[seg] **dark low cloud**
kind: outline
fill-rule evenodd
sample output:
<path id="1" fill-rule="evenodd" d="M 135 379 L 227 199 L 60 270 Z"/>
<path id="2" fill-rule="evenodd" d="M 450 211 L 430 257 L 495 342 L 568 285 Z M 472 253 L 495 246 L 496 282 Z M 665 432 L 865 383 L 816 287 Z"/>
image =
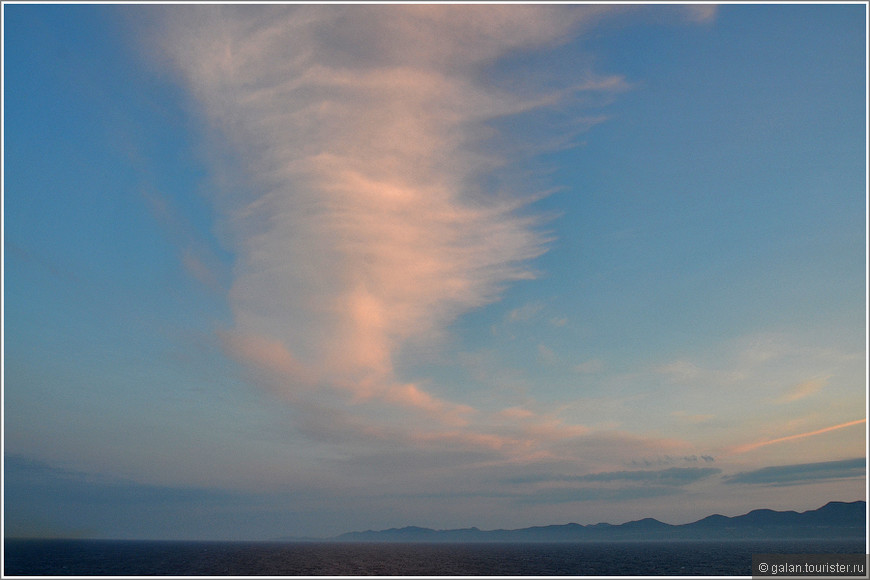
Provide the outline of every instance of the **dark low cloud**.
<path id="1" fill-rule="evenodd" d="M 773 466 L 723 477 L 725 483 L 758 484 L 772 486 L 783 486 L 813 483 L 825 480 L 854 478 L 866 475 L 866 458 L 855 458 L 844 460 L 777 466 Z"/>
<path id="2" fill-rule="evenodd" d="M 271 529 L 276 537 L 281 534 L 292 514 L 275 507 L 280 498 L 259 494 L 247 494 L 217 489 L 146 484 L 105 475 L 87 473 L 63 468 L 20 455 L 6 454 L 4 458 L 4 510 L 6 537 L 76 537 L 136 539 L 152 538 L 173 539 L 266 539 L 263 531 Z"/>
<path id="3" fill-rule="evenodd" d="M 715 457 L 708 455 L 694 455 L 680 456 L 678 457 L 667 455 L 653 459 L 632 460 L 629 465 L 641 467 L 649 467 L 667 465 L 683 462 L 690 463 L 697 463 L 701 461 L 705 463 L 710 463 L 715 462 Z"/>
<path id="4" fill-rule="evenodd" d="M 85 506 L 128 505 L 143 505 L 202 504 L 219 505 L 237 497 L 233 493 L 213 489 L 145 484 L 120 478 L 82 472 L 56 467 L 24 456 L 12 454 L 4 457 L 6 497 L 23 503 L 40 497 L 47 501 Z"/>
<path id="5" fill-rule="evenodd" d="M 684 492 L 679 487 L 671 486 L 653 486 L 646 485 L 642 486 L 616 488 L 612 487 L 582 487 L 570 488 L 566 487 L 541 490 L 518 499 L 518 503 L 537 504 L 562 503 L 584 501 L 621 501 L 668 496 Z"/>
<path id="6" fill-rule="evenodd" d="M 662 485 L 684 485 L 720 473 L 720 468 L 678 468 L 674 467 L 660 470 L 645 471 L 623 471 L 598 473 L 578 476 L 577 481 L 632 481 L 648 483 L 656 483 Z"/>
<path id="7" fill-rule="evenodd" d="M 551 474 L 539 474 L 514 478 L 508 481 L 512 483 L 528 483 L 560 481 L 565 482 L 632 482 L 665 486 L 682 486 L 721 473 L 720 469 L 711 467 L 699 468 L 694 467 L 684 468 L 673 467 L 659 470 L 642 470 L 603 472 L 579 475 Z"/>

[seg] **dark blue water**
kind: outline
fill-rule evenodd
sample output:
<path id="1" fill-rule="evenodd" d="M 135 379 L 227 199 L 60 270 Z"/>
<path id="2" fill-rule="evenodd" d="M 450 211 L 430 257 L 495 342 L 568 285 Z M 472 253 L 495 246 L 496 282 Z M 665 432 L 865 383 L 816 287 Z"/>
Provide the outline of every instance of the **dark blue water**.
<path id="1" fill-rule="evenodd" d="M 612 575 L 621 576 L 680 575 L 751 575 L 751 558 L 753 553 L 865 553 L 864 541 L 821 540 L 694 542 L 627 542 L 560 544 L 381 544 L 226 542 L 165 542 L 82 540 L 14 540 L 6 539 L 4 575 L 221 576 L 283 575 L 512 576 L 563 576 Z"/>

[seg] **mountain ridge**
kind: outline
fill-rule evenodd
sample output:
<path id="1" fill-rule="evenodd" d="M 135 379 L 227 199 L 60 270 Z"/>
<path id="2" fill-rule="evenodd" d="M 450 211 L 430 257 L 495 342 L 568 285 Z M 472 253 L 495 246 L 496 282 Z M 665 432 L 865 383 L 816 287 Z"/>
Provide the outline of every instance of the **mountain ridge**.
<path id="1" fill-rule="evenodd" d="M 738 516 L 711 515 L 690 523 L 671 525 L 650 517 L 618 524 L 601 523 L 585 525 L 574 523 L 538 526 L 509 530 L 482 530 L 476 527 L 442 530 L 412 526 L 375 531 L 371 530 L 348 532 L 326 540 L 341 542 L 568 542 L 591 541 L 698 540 L 823 538 L 865 538 L 867 526 L 866 501 L 850 502 L 831 501 L 819 508 L 803 512 L 757 509 Z"/>

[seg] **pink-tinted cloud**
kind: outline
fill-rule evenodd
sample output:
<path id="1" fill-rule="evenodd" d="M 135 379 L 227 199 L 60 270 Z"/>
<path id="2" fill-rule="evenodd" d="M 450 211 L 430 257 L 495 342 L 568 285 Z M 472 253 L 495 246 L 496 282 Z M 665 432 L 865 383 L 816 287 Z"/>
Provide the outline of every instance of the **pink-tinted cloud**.
<path id="1" fill-rule="evenodd" d="M 179 249 L 179 259 L 186 273 L 205 286 L 214 291 L 219 291 L 224 277 L 220 263 L 216 256 L 200 238 L 191 225 L 171 202 L 167 197 L 158 192 L 148 189 L 142 189 L 142 195 L 155 219 L 163 229 L 169 240 Z"/>
<path id="2" fill-rule="evenodd" d="M 828 382 L 831 376 L 824 376 L 822 377 L 816 377 L 802 382 L 796 385 L 791 388 L 776 401 L 782 403 L 787 403 L 799 400 L 814 394 L 821 390 Z"/>
<path id="3" fill-rule="evenodd" d="M 478 6 L 191 7 L 167 23 L 166 51 L 210 120 L 244 160 L 252 183 L 246 195 L 219 198 L 238 247 L 238 261 L 230 297 L 239 333 L 272 337 L 322 380 L 338 384 L 395 384 L 394 357 L 405 342 L 439 334 L 457 315 L 495 300 L 506 283 L 533 276 L 526 264 L 545 250 L 545 238 L 535 229 L 536 220 L 520 213 L 525 192 L 488 192 L 480 187 L 479 178 L 505 161 L 482 149 L 482 139 L 493 134 L 486 122 L 554 102 L 560 94 L 511 94 L 481 82 L 478 69 L 511 51 L 561 42 L 580 26 L 608 11 L 604 7 Z M 417 388 L 393 387 L 390 398 L 414 406 L 438 407 Z M 575 90 L 607 91 L 621 88 L 619 78 L 597 78 L 589 71 Z"/>
<path id="4" fill-rule="evenodd" d="M 744 453 L 764 446 L 792 441 L 803 438 L 817 435 L 844 428 L 858 425 L 866 423 L 866 419 L 860 419 L 807 432 L 790 435 L 770 440 L 760 441 L 739 446 L 730 451 L 734 454 Z"/>
<path id="5" fill-rule="evenodd" d="M 483 179 L 510 160 L 489 147 L 497 138 L 494 121 L 546 107 L 580 94 L 611 94 L 627 88 L 624 79 L 578 69 L 564 87 L 539 91 L 532 83 L 506 87 L 488 80 L 483 69 L 511 53 L 558 45 L 607 14 L 622 12 L 624 7 L 520 5 L 262 6 L 188 6 L 168 13 L 159 38 L 168 58 L 204 114 L 217 152 L 230 152 L 245 174 L 225 191 L 215 193 L 215 203 L 237 256 L 229 298 L 235 327 L 222 336 L 225 351 L 254 371 L 273 391 L 285 394 L 297 407 L 310 410 L 306 430 L 329 430 L 309 417 L 354 414 L 348 432 L 408 435 L 408 417 L 421 418 L 414 426 L 419 441 L 454 440 L 510 455 L 549 454 L 548 446 L 587 431 L 544 414 L 495 416 L 429 393 L 425 381 L 399 374 L 395 363 L 404 346 L 443 337 L 449 324 L 464 313 L 497 300 L 508 283 L 535 277 L 529 262 L 544 252 L 548 241 L 525 206 L 539 191 L 492 191 Z"/>
<path id="6" fill-rule="evenodd" d="M 293 391 L 293 387 L 312 385 L 316 380 L 316 375 L 299 361 L 280 342 L 253 334 L 246 334 L 238 332 L 222 332 L 220 336 L 225 351 L 237 360 L 258 371 L 268 373 L 272 382 L 282 384 L 282 392 L 289 393 Z"/>

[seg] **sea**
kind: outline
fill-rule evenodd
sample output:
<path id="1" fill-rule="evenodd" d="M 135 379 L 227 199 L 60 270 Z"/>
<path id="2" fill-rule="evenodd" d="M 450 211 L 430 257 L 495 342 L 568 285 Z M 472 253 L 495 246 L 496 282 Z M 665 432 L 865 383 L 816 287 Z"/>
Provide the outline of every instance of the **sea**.
<path id="1" fill-rule="evenodd" d="M 752 554 L 865 553 L 864 540 L 783 540 L 603 542 L 528 544 L 492 543 L 442 544 L 437 543 L 201 542 L 99 540 L 52 540 L 4 539 L 4 576 L 371 576 L 751 576 Z"/>

